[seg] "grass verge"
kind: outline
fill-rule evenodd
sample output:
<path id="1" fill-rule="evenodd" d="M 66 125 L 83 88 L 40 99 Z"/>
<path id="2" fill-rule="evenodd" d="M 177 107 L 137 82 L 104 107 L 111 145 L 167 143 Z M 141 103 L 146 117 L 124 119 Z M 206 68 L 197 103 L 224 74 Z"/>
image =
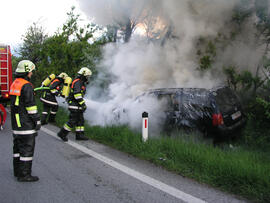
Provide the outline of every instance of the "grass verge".
<path id="1" fill-rule="evenodd" d="M 96 141 L 110 146 L 121 151 L 131 154 L 135 156 L 152 162 L 169 170 L 179 174 L 213 186 L 225 191 L 241 196 L 256 202 L 270 202 L 270 158 L 269 153 L 265 153 L 257 151 L 250 151 L 241 147 L 230 149 L 232 148 L 223 149 L 215 148 L 211 145 L 188 142 L 182 139 L 165 137 L 149 139 L 146 143 L 142 142 L 140 134 L 132 132 L 127 126 L 114 126 L 108 127 L 90 126 L 85 124 L 85 134 L 92 139 Z M 68 112 L 61 107 L 57 114 L 57 124 L 60 128 L 68 119 Z M 39 103 L 39 109 L 41 108 Z"/>

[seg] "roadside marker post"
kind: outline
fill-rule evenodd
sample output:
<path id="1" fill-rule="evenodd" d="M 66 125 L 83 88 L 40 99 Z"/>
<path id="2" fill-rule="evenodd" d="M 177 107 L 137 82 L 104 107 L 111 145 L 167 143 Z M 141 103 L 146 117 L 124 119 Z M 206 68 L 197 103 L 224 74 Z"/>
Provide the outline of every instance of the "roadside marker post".
<path id="1" fill-rule="evenodd" d="M 148 139 L 148 126 L 149 128 L 148 119 L 148 114 L 147 112 L 143 112 L 142 115 L 142 139 L 145 143 Z"/>

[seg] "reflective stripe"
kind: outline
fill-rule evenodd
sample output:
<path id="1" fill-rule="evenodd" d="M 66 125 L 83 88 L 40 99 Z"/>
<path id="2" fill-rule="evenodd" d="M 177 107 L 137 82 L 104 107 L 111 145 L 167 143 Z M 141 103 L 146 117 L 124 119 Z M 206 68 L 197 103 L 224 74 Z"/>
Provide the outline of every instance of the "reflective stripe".
<path id="1" fill-rule="evenodd" d="M 63 125 L 65 126 L 63 126 L 65 130 L 69 131 L 73 130 L 66 124 Z"/>
<path id="2" fill-rule="evenodd" d="M 84 99 L 83 101 L 79 102 L 80 106 L 81 105 L 85 103 Z"/>
<path id="3" fill-rule="evenodd" d="M 18 127 L 21 127 L 20 117 L 18 113 L 16 115 L 15 113 L 16 122 Z"/>
<path id="4" fill-rule="evenodd" d="M 15 158 L 20 157 L 20 154 L 18 153 L 14 153 L 16 154 L 13 154 L 14 159 Z"/>
<path id="5" fill-rule="evenodd" d="M 84 126 L 77 126 L 76 128 L 76 132 L 84 132 Z"/>
<path id="6" fill-rule="evenodd" d="M 29 115 L 30 114 L 35 114 L 39 111 L 37 111 L 37 106 L 29 106 L 31 107 L 26 107 L 26 109 Z"/>
<path id="7" fill-rule="evenodd" d="M 27 112 L 29 113 L 27 114 L 35 114 L 39 112 L 36 110 L 32 110 Z"/>
<path id="8" fill-rule="evenodd" d="M 54 105 L 58 105 L 58 103 L 49 101 L 42 98 L 40 98 L 40 100 L 46 103 Z"/>
<path id="9" fill-rule="evenodd" d="M 75 99 L 81 99 L 82 98 L 82 94 L 80 93 L 78 93 L 74 95 Z"/>
<path id="10" fill-rule="evenodd" d="M 37 106 L 36 105 L 34 106 L 26 107 L 27 112 L 29 110 L 37 110 Z"/>
<path id="11" fill-rule="evenodd" d="M 14 130 L 13 133 L 13 134 L 24 135 L 31 134 L 35 134 L 36 132 L 36 130 L 30 130 L 18 131 Z"/>
<path id="12" fill-rule="evenodd" d="M 31 107 L 26 107 L 26 110 L 29 111 L 33 110 L 37 110 L 37 106 L 29 106 Z"/>
<path id="13" fill-rule="evenodd" d="M 15 106 L 19 106 L 19 96 L 16 96 L 15 105 Z"/>
<path id="14" fill-rule="evenodd" d="M 20 157 L 20 161 L 32 161 L 33 159 L 33 157 Z"/>
<path id="15" fill-rule="evenodd" d="M 42 114 L 46 114 L 47 116 L 48 112 L 42 112 Z"/>
<path id="16" fill-rule="evenodd" d="M 72 109 L 82 109 L 80 107 L 76 106 L 70 106 L 67 108 Z"/>
<path id="17" fill-rule="evenodd" d="M 51 93 L 56 93 L 58 91 L 54 89 L 49 91 L 51 91 Z"/>
<path id="18" fill-rule="evenodd" d="M 49 112 L 52 114 L 56 114 L 58 112 L 51 112 L 53 111 Z"/>

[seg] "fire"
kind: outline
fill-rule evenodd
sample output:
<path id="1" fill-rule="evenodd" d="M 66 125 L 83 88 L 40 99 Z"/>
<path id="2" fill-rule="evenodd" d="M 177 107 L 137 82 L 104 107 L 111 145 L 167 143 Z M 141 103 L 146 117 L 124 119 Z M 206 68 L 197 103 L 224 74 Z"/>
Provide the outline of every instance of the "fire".
<path id="1" fill-rule="evenodd" d="M 159 17 L 155 17 L 147 20 L 144 20 L 144 22 L 138 23 L 136 27 L 135 34 L 137 34 L 141 36 L 150 38 L 155 39 L 160 39 L 164 34 L 167 30 L 167 25 L 166 21 Z"/>
<path id="2" fill-rule="evenodd" d="M 147 36 L 147 31 L 145 25 L 143 23 L 139 23 L 136 27 L 135 32 L 135 34 L 137 34 L 141 36 Z"/>

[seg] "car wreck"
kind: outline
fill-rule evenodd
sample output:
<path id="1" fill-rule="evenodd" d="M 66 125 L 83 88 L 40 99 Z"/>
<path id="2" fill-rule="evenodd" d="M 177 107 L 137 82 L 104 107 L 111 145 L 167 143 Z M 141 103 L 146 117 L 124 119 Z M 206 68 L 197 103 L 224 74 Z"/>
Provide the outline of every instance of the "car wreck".
<path id="1" fill-rule="evenodd" d="M 171 132 L 169 131 L 176 128 L 189 129 L 197 129 L 207 135 L 209 135 L 215 138 L 227 138 L 241 130 L 246 122 L 246 118 L 242 109 L 241 103 L 235 93 L 227 86 L 222 86 L 211 89 L 197 88 L 167 88 L 150 90 L 135 98 L 136 102 L 143 102 L 144 98 L 152 97 L 161 100 L 166 100 L 166 107 L 162 108 L 166 116 L 163 125 L 163 130 L 166 132 Z M 124 108 L 123 112 L 128 113 Z"/>

